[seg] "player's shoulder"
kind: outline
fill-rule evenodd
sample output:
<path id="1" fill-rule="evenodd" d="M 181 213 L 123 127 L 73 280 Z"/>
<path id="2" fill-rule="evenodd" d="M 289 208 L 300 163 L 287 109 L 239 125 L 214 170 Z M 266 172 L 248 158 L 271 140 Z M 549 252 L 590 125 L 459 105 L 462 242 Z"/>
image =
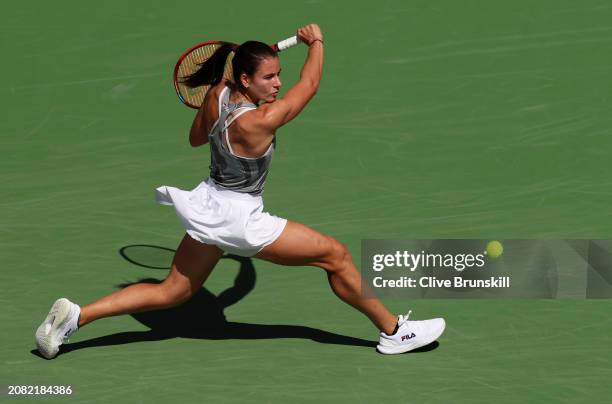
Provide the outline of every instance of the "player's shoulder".
<path id="1" fill-rule="evenodd" d="M 278 98 L 272 102 L 266 102 L 262 104 L 257 107 L 258 110 L 264 113 L 269 113 L 278 109 L 281 108 L 287 104 L 287 101 L 282 98 Z"/>
<path id="2" fill-rule="evenodd" d="M 204 103 L 208 104 L 212 101 L 213 101 L 217 102 L 219 98 L 220 94 L 225 87 L 228 86 L 228 80 L 224 79 L 222 79 L 219 83 L 211 87 L 207 92 L 204 99 Z"/>
<path id="3" fill-rule="evenodd" d="M 271 112 L 273 108 L 273 104 L 277 102 L 276 100 L 275 102 L 271 103 L 264 103 L 260 105 L 257 105 L 250 113 L 251 117 L 258 119 L 258 120 L 263 119 Z"/>
<path id="4" fill-rule="evenodd" d="M 218 97 L 221 92 L 227 87 L 231 87 L 231 83 L 230 81 L 226 79 L 222 79 L 220 82 L 212 87 L 209 92 Z"/>
<path id="5" fill-rule="evenodd" d="M 259 106 L 257 109 L 261 117 L 265 119 L 273 119 L 273 117 L 279 114 L 284 114 L 287 109 L 289 104 L 288 101 L 282 98 L 278 98 L 272 102 L 265 103 Z"/>
<path id="6" fill-rule="evenodd" d="M 266 103 L 259 105 L 247 114 L 245 114 L 242 123 L 245 127 L 250 127 L 254 132 L 258 132 L 267 135 L 274 135 L 277 128 L 274 124 L 274 118 L 275 114 L 278 114 L 278 107 L 282 104 L 282 100 L 275 100 L 274 102 Z"/>

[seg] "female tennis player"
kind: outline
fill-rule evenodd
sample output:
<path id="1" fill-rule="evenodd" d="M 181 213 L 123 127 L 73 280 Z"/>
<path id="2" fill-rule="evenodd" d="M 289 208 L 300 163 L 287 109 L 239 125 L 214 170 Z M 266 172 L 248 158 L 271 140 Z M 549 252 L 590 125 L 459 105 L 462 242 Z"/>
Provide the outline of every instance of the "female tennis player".
<path id="1" fill-rule="evenodd" d="M 57 300 L 36 333 L 36 341 L 40 352 L 48 359 L 57 355 L 60 345 L 80 327 L 100 318 L 177 306 L 187 301 L 198 291 L 225 252 L 247 257 L 254 257 L 282 265 L 319 267 L 325 270 L 332 290 L 342 300 L 365 314 L 380 331 L 379 352 L 389 354 L 407 352 L 435 341 L 443 332 L 446 323 L 442 318 L 422 321 L 408 321 L 409 315 L 397 317 L 389 312 L 377 298 L 365 298 L 361 291 L 361 278 L 346 247 L 341 243 L 302 224 L 271 215 L 263 210 L 262 192 L 275 147 L 277 129 L 295 118 L 317 92 L 322 74 L 324 46 L 321 30 L 315 23 L 297 30 L 299 39 L 308 46 L 308 53 L 297 83 L 287 91 L 283 99 L 277 99 L 281 86 L 279 57 L 272 48 L 262 42 L 248 41 L 235 49 L 229 44 L 221 46 L 201 68 L 184 81 L 189 86 L 212 85 L 190 128 L 189 142 L 194 148 L 210 142 L 211 161 L 210 176 L 190 192 L 164 185 L 155 190 L 159 204 L 173 205 L 187 232 L 177 249 L 169 275 L 161 284 L 137 283 L 83 307 L 62 298 Z M 223 72 L 227 57 L 233 49 L 233 81 L 223 80 Z"/>

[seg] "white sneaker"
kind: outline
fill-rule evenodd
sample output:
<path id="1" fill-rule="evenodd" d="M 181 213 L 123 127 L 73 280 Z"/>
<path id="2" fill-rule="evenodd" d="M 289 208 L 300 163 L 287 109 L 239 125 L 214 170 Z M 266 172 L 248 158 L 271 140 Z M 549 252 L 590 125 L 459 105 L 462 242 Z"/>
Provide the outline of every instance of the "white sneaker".
<path id="1" fill-rule="evenodd" d="M 78 321 L 80 313 L 80 307 L 64 298 L 56 300 L 46 318 L 38 328 L 36 332 L 36 343 L 39 351 L 45 358 L 50 359 L 54 358 L 57 354 L 59 350 L 59 346 L 66 342 L 70 336 L 78 329 Z"/>
<path id="2" fill-rule="evenodd" d="M 380 353 L 387 354 L 397 354 L 407 352 L 429 344 L 438 339 L 445 329 L 445 319 L 439 318 L 421 321 L 408 321 L 411 312 L 410 310 L 406 316 L 400 315 L 398 322 L 398 331 L 391 336 L 381 331 L 379 343 L 376 348 Z"/>

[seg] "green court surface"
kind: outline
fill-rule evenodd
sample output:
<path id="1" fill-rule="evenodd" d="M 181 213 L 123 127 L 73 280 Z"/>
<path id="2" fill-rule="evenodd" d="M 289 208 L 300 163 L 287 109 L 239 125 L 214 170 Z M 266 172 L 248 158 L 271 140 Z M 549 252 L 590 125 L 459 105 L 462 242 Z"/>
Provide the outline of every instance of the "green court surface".
<path id="1" fill-rule="evenodd" d="M 1 401 L 26 400 L 6 395 L 6 385 L 72 385 L 73 396 L 45 399 L 81 402 L 336 402 L 441 403 L 464 402 L 610 402 L 612 370 L 610 300 L 384 300 L 396 314 L 413 310 L 413 318 L 446 317 L 447 329 L 437 344 L 419 352 L 394 356 L 376 354 L 377 331 L 365 317 L 337 299 L 328 287 L 324 272 L 314 268 L 286 268 L 260 261 L 223 259 L 195 299 L 174 313 L 103 318 L 74 334 L 55 360 L 38 357 L 33 334 L 55 299 L 63 296 L 83 305 L 118 289 L 119 285 L 145 278 L 162 279 L 184 232 L 172 208 L 155 204 L 153 189 L 162 184 L 191 189 L 208 175 L 208 147 L 190 148 L 186 137 L 195 112 L 179 104 L 170 81 L 175 61 L 185 49 L 206 39 L 276 41 L 308 22 L 320 23 L 325 36 L 325 68 L 320 90 L 303 114 L 279 131 L 277 150 L 265 191 L 266 210 L 330 234 L 348 245 L 358 263 L 361 239 L 512 238 L 612 238 L 611 103 L 612 6 L 607 1 L 361 1 L 251 2 L 240 0 L 229 2 L 3 2 L 0 6 L 2 39 L 1 134 L 2 219 L 0 228 L 2 341 L 0 352 Z M 307 50 L 303 45 L 281 55 L 285 91 L 296 80 Z M 181 324 L 197 328 L 181 332 Z M 222 331 L 210 331 L 214 322 Z"/>

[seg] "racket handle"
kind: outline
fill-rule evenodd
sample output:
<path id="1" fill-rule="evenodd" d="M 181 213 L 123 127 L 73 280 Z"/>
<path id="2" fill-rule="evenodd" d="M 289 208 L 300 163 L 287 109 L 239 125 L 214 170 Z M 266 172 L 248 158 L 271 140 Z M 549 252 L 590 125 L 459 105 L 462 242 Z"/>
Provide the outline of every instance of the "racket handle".
<path id="1" fill-rule="evenodd" d="M 301 41 L 297 36 L 293 36 L 289 38 L 288 38 L 277 43 L 275 47 L 278 52 L 282 51 L 291 47 L 295 46 L 300 43 L 301 43 Z"/>

